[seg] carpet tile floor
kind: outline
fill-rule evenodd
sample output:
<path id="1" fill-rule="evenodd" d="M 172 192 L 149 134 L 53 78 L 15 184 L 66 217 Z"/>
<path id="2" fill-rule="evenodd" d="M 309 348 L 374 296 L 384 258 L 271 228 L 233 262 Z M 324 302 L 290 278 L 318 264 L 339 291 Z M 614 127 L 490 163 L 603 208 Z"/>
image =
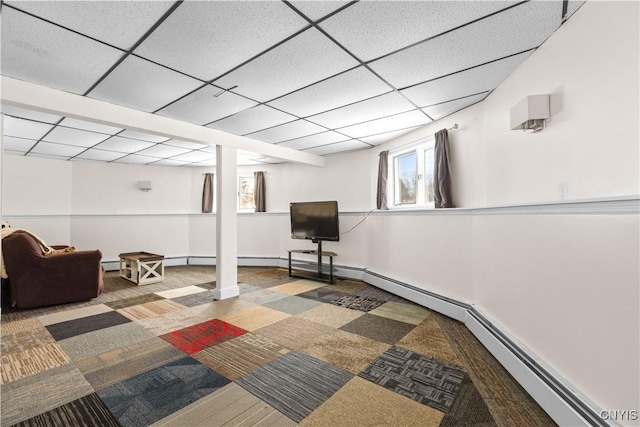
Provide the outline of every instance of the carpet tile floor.
<path id="1" fill-rule="evenodd" d="M 0 391 L 1 405 L 0 426 L 242 426 L 460 426 L 552 426 L 556 425 L 499 364 L 460 323 L 358 280 L 340 279 L 333 285 L 289 277 L 286 270 L 266 267 L 239 267 L 240 297 L 214 302 L 215 267 L 166 267 L 164 281 L 139 287 L 111 272 L 106 273 L 104 293 L 91 301 L 19 311 L 3 305 L 1 318 Z"/>

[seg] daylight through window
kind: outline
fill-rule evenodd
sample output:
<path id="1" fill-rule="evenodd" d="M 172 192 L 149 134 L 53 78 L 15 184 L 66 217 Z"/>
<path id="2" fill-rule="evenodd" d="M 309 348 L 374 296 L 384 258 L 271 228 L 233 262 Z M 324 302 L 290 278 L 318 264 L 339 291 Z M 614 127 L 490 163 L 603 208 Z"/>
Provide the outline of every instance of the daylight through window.
<path id="1" fill-rule="evenodd" d="M 434 195 L 433 184 L 434 156 L 433 151 L 435 142 L 434 138 L 430 137 L 415 144 L 410 147 L 392 153 L 391 157 L 393 166 L 391 170 L 393 186 L 392 186 L 394 205 L 399 207 L 406 206 L 422 206 L 426 207 L 433 206 L 434 202 Z"/>

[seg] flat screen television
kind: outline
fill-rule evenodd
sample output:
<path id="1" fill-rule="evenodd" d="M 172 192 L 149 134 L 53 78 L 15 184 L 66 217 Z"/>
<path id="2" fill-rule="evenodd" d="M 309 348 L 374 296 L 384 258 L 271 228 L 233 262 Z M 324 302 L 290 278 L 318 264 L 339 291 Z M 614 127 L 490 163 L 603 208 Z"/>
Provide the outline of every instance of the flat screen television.
<path id="1" fill-rule="evenodd" d="M 322 241 L 339 241 L 339 229 L 338 206 L 337 201 L 321 201 L 317 202 L 302 202 L 290 203 L 291 235 L 293 239 L 308 239 L 315 242 Z"/>

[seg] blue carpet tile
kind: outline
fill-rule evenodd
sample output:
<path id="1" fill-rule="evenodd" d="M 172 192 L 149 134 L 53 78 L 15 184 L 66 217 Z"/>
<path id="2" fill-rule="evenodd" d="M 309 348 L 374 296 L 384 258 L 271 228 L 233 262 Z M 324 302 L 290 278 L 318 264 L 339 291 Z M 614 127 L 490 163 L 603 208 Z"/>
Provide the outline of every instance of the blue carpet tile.
<path id="1" fill-rule="evenodd" d="M 115 311 L 111 311 L 95 315 L 81 318 L 62 322 L 46 326 L 46 328 L 53 337 L 57 340 L 61 340 L 113 326 L 130 322 L 130 319 Z"/>

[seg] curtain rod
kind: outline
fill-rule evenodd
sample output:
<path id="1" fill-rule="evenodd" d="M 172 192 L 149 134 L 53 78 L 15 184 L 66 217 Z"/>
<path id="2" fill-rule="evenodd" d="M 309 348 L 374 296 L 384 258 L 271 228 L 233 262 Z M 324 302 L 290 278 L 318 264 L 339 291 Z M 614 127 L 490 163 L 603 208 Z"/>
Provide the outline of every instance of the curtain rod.
<path id="1" fill-rule="evenodd" d="M 445 129 L 448 130 L 456 130 L 460 127 L 459 126 L 456 122 L 452 127 Z"/>
<path id="2" fill-rule="evenodd" d="M 269 173 L 267 172 L 269 171 L 253 171 L 256 172 L 263 172 L 265 174 Z M 205 173 L 200 174 L 203 176 L 207 174 Z M 212 171 L 211 173 L 213 173 Z"/>

